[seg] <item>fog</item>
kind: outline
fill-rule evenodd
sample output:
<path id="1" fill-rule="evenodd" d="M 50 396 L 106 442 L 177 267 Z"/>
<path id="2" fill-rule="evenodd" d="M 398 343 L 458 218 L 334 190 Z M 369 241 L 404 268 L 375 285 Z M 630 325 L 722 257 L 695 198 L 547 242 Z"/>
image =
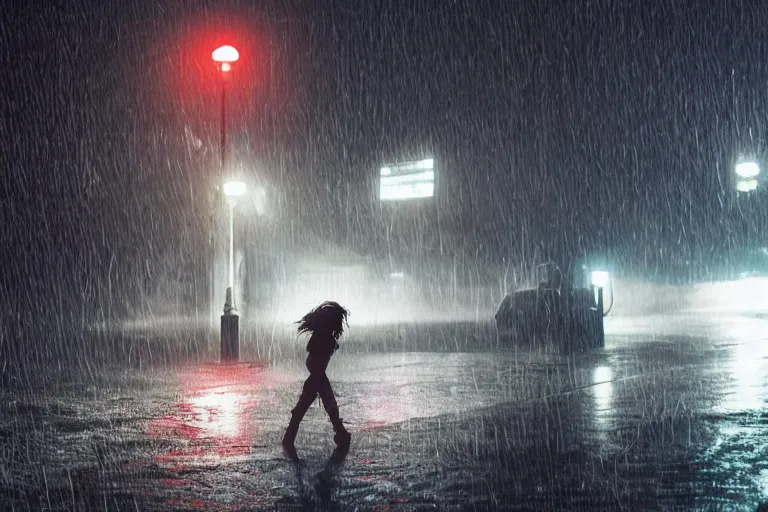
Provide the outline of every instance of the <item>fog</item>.
<path id="1" fill-rule="evenodd" d="M 762 36 L 768 15 L 760 1 L 503 1 L 137 0 L 129 2 L 4 2 L 0 8 L 3 119 L 0 125 L 0 509 L 189 508 L 353 508 L 501 508 L 510 501 L 535 510 L 749 507 L 768 497 L 760 406 L 767 370 L 762 358 L 768 297 L 767 125 L 768 41 Z M 306 465 L 289 466 L 274 450 L 304 374 L 305 340 L 293 323 L 323 300 L 337 300 L 352 312 L 332 373 L 358 443 L 348 466 L 329 464 L 318 415 L 305 430 Z M 588 288 L 592 270 L 608 272 L 604 318 L 592 314 L 605 338 L 591 346 L 551 346 L 532 336 L 517 340 L 499 332 L 493 316 L 507 295 L 539 286 L 541 264 L 556 263 L 569 287 Z M 238 315 L 241 361 L 221 365 L 221 315 L 232 307 Z M 212 51 L 227 44 L 238 49 L 238 60 L 215 61 Z"/>

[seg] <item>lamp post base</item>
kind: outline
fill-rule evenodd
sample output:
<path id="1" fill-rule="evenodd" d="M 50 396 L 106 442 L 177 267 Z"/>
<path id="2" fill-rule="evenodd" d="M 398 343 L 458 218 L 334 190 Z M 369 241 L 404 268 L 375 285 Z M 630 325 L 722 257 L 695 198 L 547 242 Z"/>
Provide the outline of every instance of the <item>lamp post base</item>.
<path id="1" fill-rule="evenodd" d="M 221 336 L 220 359 L 221 363 L 228 362 L 237 362 L 239 359 L 239 316 L 236 314 L 223 314 L 221 317 Z"/>

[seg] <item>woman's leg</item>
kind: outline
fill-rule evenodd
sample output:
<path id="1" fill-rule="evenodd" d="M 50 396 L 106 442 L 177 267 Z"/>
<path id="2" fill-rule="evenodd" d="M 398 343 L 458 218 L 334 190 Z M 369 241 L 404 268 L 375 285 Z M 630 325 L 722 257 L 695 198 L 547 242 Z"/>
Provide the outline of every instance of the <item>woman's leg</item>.
<path id="1" fill-rule="evenodd" d="M 301 420 L 317 397 L 320 390 L 319 388 L 322 384 L 321 382 L 315 374 L 310 374 L 303 384 L 302 391 L 296 405 L 292 411 L 291 411 L 294 416 L 299 416 L 299 421 Z"/>
<path id="2" fill-rule="evenodd" d="M 326 411 L 334 428 L 335 433 L 334 440 L 338 446 L 348 446 L 350 441 L 351 437 L 343 425 L 343 421 L 339 416 L 339 411 L 335 396 L 329 380 L 326 374 L 316 374 L 317 389 Z"/>
<path id="3" fill-rule="evenodd" d="M 329 380 L 325 373 L 317 374 L 316 373 L 315 380 L 317 392 L 320 396 L 326 411 L 330 415 L 332 410 L 338 410 L 337 404 L 333 390 Z"/>
<path id="4" fill-rule="evenodd" d="M 291 419 L 283 437 L 282 444 L 285 452 L 288 457 L 295 460 L 298 459 L 294 444 L 300 423 L 307 411 L 318 395 L 318 387 L 316 375 L 311 374 L 305 381 L 300 396 L 296 405 L 292 411 Z"/>

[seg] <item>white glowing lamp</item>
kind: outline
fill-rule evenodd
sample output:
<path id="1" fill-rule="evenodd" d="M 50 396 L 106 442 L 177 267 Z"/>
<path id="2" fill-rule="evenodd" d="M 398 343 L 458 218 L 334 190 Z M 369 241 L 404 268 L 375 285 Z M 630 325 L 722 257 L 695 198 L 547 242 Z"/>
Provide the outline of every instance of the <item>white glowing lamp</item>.
<path id="1" fill-rule="evenodd" d="M 602 270 L 594 270 L 591 274 L 591 279 L 592 285 L 598 288 L 605 288 L 608 284 L 610 280 L 610 275 L 608 271 Z"/>
<path id="2" fill-rule="evenodd" d="M 237 180 L 233 180 L 224 183 L 223 187 L 223 191 L 225 195 L 229 198 L 233 198 L 240 197 L 246 194 L 247 188 L 245 182 Z"/>
<path id="3" fill-rule="evenodd" d="M 737 191 L 742 192 L 748 192 L 753 191 L 757 189 L 758 184 L 757 180 L 753 179 L 749 179 L 747 180 L 739 180 L 736 185 Z"/>
<path id="4" fill-rule="evenodd" d="M 752 161 L 744 161 L 736 164 L 735 168 L 735 172 L 739 177 L 746 178 L 754 178 L 760 174 L 760 169 L 757 163 Z"/>
<path id="5" fill-rule="evenodd" d="M 232 46 L 226 45 L 215 49 L 212 53 L 212 58 L 219 66 L 222 72 L 229 72 L 232 68 L 232 64 L 239 60 L 239 52 Z"/>

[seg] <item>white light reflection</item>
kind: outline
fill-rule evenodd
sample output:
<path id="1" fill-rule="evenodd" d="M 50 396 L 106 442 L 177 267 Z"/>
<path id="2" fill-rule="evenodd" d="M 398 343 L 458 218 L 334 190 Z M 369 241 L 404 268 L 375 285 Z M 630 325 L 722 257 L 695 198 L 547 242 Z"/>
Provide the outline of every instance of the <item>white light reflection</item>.
<path id="1" fill-rule="evenodd" d="M 760 473 L 758 478 L 760 486 L 760 489 L 762 493 L 763 497 L 768 497 L 768 469 L 763 469 Z"/>
<path id="2" fill-rule="evenodd" d="M 728 375 L 732 381 L 728 393 L 716 409 L 719 412 L 731 412 L 752 411 L 760 409 L 765 405 L 766 395 L 765 391 L 766 379 L 768 375 L 768 344 L 764 339 L 736 345 L 733 349 L 732 358 L 727 367 Z"/>
<path id="3" fill-rule="evenodd" d="M 761 470 L 758 474 L 754 469 L 765 453 L 765 439 L 760 433 L 759 422 L 764 410 L 766 397 L 765 386 L 768 381 L 768 344 L 754 323 L 743 320 L 736 325 L 731 336 L 739 339 L 738 344 L 730 346 L 731 358 L 725 368 L 726 376 L 730 381 L 721 388 L 727 393 L 714 410 L 724 416 L 718 423 L 718 431 L 713 445 L 708 451 L 709 462 L 713 462 L 728 470 L 729 478 L 727 482 L 738 482 L 737 486 L 742 486 L 745 480 L 750 482 L 749 487 L 755 487 L 763 497 L 768 496 L 768 470 Z M 732 486 L 728 483 L 723 482 L 726 488 Z"/>
<path id="4" fill-rule="evenodd" d="M 613 403 L 613 372 L 611 368 L 606 366 L 599 366 L 594 369 L 592 377 L 592 392 L 595 402 L 595 417 L 597 426 L 603 434 L 609 426 L 609 420 L 611 416 L 611 411 Z"/>
<path id="5" fill-rule="evenodd" d="M 244 411 L 248 399 L 245 395 L 225 392 L 210 392 L 201 395 L 189 398 L 188 402 L 192 408 L 195 420 L 190 424 L 201 429 L 201 433 L 204 437 L 223 438 L 236 438 L 241 435 L 244 428 Z"/>

